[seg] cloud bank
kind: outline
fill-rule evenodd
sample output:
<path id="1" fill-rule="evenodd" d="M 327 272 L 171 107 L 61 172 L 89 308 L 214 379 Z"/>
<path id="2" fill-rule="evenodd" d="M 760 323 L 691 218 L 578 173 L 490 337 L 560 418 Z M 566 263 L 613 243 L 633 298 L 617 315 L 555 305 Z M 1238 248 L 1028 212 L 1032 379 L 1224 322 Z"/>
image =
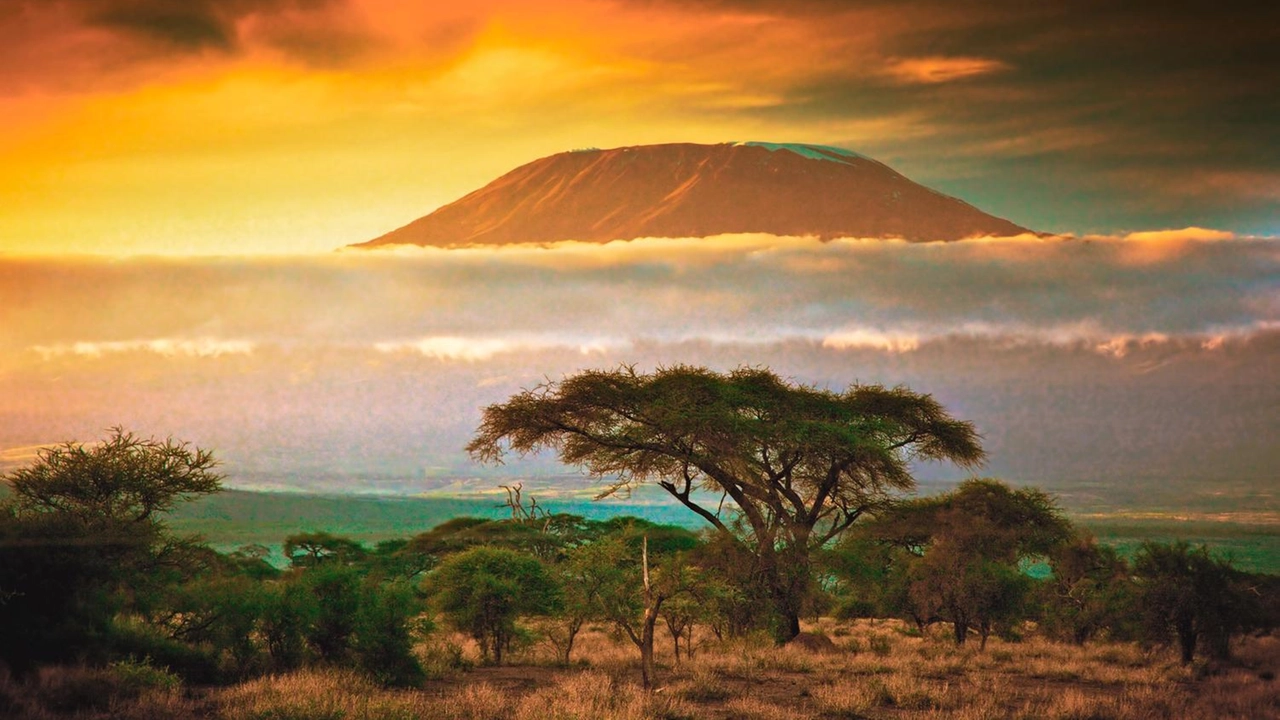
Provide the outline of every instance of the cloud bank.
<path id="1" fill-rule="evenodd" d="M 532 384 L 589 367 L 689 363 L 721 368 L 764 364 L 798 381 L 839 389 L 853 382 L 903 383 L 934 395 L 982 430 L 993 459 L 989 472 L 1032 482 L 1118 482 L 1125 478 L 1273 480 L 1280 453 L 1271 441 L 1280 416 L 1280 240 L 1192 229 L 1117 236 L 984 238 L 951 244 L 746 236 L 450 250 L 419 249 L 271 258 L 0 259 L 0 449 L 94 436 L 115 423 L 218 447 L 239 482 L 314 486 L 327 480 L 406 492 L 477 473 L 565 473 L 545 458 L 498 470 L 476 468 L 461 452 L 484 406 Z"/>
<path id="2" fill-rule="evenodd" d="M 1011 343 L 1097 345 L 1186 341 L 1215 344 L 1272 329 L 1277 319 L 1280 241 L 1192 229 L 1123 236 L 983 238 L 963 242 L 914 244 L 854 239 L 832 241 L 750 235 L 703 239 L 654 239 L 596 245 L 583 243 L 448 250 L 350 251 L 324 256 L 260 259 L 0 260 L 0 295 L 4 324 L 0 347 L 45 358 L 145 350 L 164 355 L 206 356 L 250 352 L 258 345 L 362 347 L 382 353 L 412 349 L 428 356 L 474 360 L 517 349 L 577 348 L 583 352 L 640 341 L 768 343 L 807 339 L 831 347 L 869 347 L 904 353 L 932 340 L 971 337 Z"/>

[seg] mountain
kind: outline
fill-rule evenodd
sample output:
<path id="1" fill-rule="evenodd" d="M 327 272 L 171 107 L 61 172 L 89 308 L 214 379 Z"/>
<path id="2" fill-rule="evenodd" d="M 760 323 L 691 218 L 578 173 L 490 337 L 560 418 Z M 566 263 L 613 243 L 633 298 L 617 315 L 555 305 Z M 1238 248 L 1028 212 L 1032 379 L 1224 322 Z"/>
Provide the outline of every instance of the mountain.
<path id="1" fill-rule="evenodd" d="M 478 190 L 407 225 L 356 247 L 371 247 L 400 244 L 441 247 L 578 240 L 596 242 L 645 237 L 704 237 L 728 233 L 768 233 L 778 235 L 814 235 L 826 239 L 841 237 L 903 238 L 910 241 L 954 240 L 979 235 L 1015 235 L 1028 230 L 911 181 L 884 164 L 850 151 L 826 146 L 751 142 L 708 145 L 683 143 L 563 152 L 523 165 Z"/>

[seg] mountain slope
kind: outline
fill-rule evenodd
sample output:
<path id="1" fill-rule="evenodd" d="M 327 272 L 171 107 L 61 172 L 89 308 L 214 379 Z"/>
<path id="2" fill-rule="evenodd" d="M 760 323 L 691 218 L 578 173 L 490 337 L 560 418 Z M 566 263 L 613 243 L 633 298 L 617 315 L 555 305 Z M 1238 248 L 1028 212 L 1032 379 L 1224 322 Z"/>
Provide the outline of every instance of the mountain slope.
<path id="1" fill-rule="evenodd" d="M 575 240 L 597 242 L 644 237 L 704 237 L 728 233 L 758 232 L 779 235 L 814 235 L 824 238 L 847 237 L 902 238 L 912 241 L 952 240 L 981 235 L 1015 235 L 1028 230 L 910 181 L 884 164 L 849 151 L 822 146 L 743 143 L 704 145 L 682 143 L 564 152 L 521 166 L 486 186 L 410 224 L 356 247 L 402 244 L 443 247 Z"/>

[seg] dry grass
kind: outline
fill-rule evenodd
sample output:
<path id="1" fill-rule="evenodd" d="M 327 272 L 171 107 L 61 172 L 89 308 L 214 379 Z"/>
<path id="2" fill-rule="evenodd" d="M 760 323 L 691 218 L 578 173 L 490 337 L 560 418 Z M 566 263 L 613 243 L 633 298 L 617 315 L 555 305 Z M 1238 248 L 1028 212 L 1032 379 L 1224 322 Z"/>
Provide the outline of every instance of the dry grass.
<path id="1" fill-rule="evenodd" d="M 82 720 L 102 720 L 118 718 L 122 720 L 158 720 L 162 718 L 188 717 L 197 714 L 195 707 L 184 694 L 177 679 L 165 672 L 134 663 L 125 663 L 107 668 L 93 668 L 70 666 L 43 668 L 20 683 L 0 672 L 0 717 L 28 720 L 49 720 L 72 717 Z"/>
<path id="2" fill-rule="evenodd" d="M 0 677 L 0 716 L 41 720 L 72 717 L 84 720 L 200 717 L 233 720 L 387 720 L 419 717 L 446 720 L 577 720 L 675 720 L 679 718 L 811 719 L 906 718 L 1096 720 L 1241 720 L 1280 717 L 1280 681 L 1275 680 L 1280 653 L 1280 637 L 1250 638 L 1240 644 L 1237 661 L 1227 666 L 1180 666 L 1168 652 L 1149 652 L 1132 645 L 1100 644 L 1081 648 L 1034 638 L 1015 643 L 992 639 L 986 651 L 954 647 L 943 631 L 921 637 L 893 621 L 862 621 L 839 625 L 826 620 L 810 628 L 836 636 L 841 652 L 815 655 L 793 647 L 775 648 L 766 639 L 704 644 L 694 657 L 676 664 L 669 643 L 658 647 L 658 686 L 652 694 L 638 688 L 637 649 L 601 628 L 590 628 L 581 635 L 573 666 L 561 667 L 551 649 L 534 643 L 515 653 L 513 666 L 498 668 L 471 667 L 479 659 L 474 644 L 461 637 L 440 636 L 420 650 L 441 668 L 420 690 L 383 690 L 352 673 L 338 670 L 310 671 L 260 679 L 223 689 L 146 688 L 122 691 L 99 671 L 69 668 L 47 671 L 22 684 Z M 73 698 L 91 698 L 74 707 Z M 97 696 L 102 687 L 116 688 Z"/>

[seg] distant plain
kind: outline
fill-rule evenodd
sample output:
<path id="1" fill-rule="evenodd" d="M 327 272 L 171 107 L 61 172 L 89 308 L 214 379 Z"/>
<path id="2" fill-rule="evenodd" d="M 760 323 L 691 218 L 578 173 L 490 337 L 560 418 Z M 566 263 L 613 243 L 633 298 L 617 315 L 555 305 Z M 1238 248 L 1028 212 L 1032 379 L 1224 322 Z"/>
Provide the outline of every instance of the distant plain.
<path id="1" fill-rule="evenodd" d="M 495 483 L 492 494 L 400 496 L 261 492 L 232 489 L 178 508 L 172 515 L 171 526 L 179 532 L 199 534 L 219 550 L 228 551 L 247 544 L 267 545 L 276 564 L 285 563 L 279 547 L 288 535 L 322 530 L 371 545 L 383 540 L 409 537 L 457 516 L 502 517 L 510 512 L 502 502 L 504 495 Z M 1239 570 L 1280 574 L 1280 514 L 1260 496 L 1252 498 L 1253 511 L 1243 513 L 1240 499 L 1231 500 L 1232 513 L 1214 506 L 1215 495 L 1196 501 L 1195 495 L 1161 505 L 1158 497 L 1136 509 L 1104 504 L 1101 499 L 1083 500 L 1084 493 L 1060 493 L 1061 501 L 1073 521 L 1103 542 L 1130 556 L 1145 541 L 1166 542 L 1176 539 L 1207 545 L 1214 553 L 1231 558 Z M 584 494 L 553 496 L 539 501 L 550 512 L 575 514 L 593 518 L 630 515 L 654 521 L 697 528 L 704 525 L 690 512 L 668 501 L 650 487 L 626 499 L 593 500 Z M 924 485 L 921 492 L 936 490 L 932 485 Z"/>

